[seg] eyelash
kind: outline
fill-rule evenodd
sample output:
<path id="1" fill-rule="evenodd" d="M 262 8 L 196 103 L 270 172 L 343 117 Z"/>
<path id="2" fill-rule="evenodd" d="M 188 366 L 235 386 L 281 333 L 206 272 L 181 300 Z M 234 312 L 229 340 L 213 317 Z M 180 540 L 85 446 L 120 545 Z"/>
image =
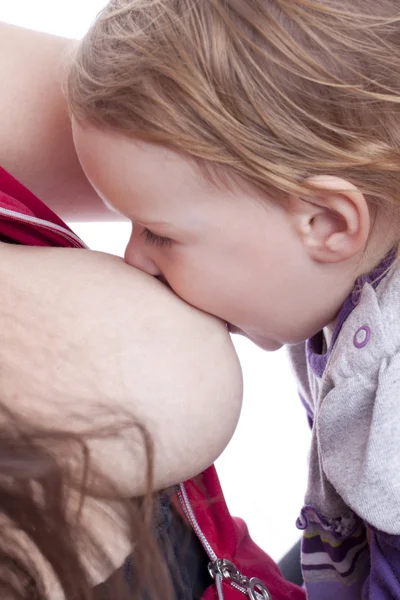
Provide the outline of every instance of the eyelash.
<path id="1" fill-rule="evenodd" d="M 160 248 L 165 247 L 171 247 L 173 242 L 170 238 L 160 236 L 155 234 L 145 227 L 141 235 L 145 236 L 145 243 L 156 246 Z"/>

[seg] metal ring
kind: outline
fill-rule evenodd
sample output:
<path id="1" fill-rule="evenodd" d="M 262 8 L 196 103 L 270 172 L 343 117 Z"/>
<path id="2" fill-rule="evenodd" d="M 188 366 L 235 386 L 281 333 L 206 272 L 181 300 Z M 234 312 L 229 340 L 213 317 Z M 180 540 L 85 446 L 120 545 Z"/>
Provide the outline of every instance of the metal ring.
<path id="1" fill-rule="evenodd" d="M 227 579 L 234 581 L 240 584 L 241 582 L 241 576 L 236 566 L 230 561 L 226 559 L 223 559 L 221 567 L 221 573 L 224 578 Z"/>
<path id="2" fill-rule="evenodd" d="M 260 579 L 254 577 L 249 580 L 249 584 L 248 595 L 251 600 L 258 600 L 257 594 L 262 596 L 263 600 L 272 600 L 272 597 L 265 585 Z"/>

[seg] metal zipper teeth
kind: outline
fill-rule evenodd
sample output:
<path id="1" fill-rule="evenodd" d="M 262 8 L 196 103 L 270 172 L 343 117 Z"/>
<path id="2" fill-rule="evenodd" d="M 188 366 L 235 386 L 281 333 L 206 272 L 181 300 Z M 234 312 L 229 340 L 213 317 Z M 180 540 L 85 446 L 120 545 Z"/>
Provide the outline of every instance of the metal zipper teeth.
<path id="1" fill-rule="evenodd" d="M 184 484 L 180 484 L 178 494 L 180 501 L 186 515 L 194 530 L 201 542 L 210 559 L 214 562 L 219 559 L 218 558 L 200 527 L 195 516 L 186 491 Z"/>
<path id="2" fill-rule="evenodd" d="M 178 497 L 185 514 L 202 544 L 209 558 L 214 562 L 218 560 L 218 558 L 205 535 L 201 529 L 196 518 L 186 491 L 184 484 L 180 484 L 178 492 Z M 217 575 L 215 579 L 218 592 L 219 598 L 223 600 L 222 579 L 221 575 Z M 229 581 L 230 585 L 243 594 L 247 596 L 248 594 L 245 588 L 233 581 Z M 263 600 L 263 596 L 257 592 L 254 593 L 259 600 Z"/>
<path id="3" fill-rule="evenodd" d="M 0 213 L 14 220 L 25 222 L 42 228 L 51 230 L 57 233 L 66 239 L 71 242 L 76 246 L 83 248 L 88 248 L 81 239 L 71 231 L 68 230 L 61 226 L 39 218 L 31 216 L 25 215 L 22 213 L 0 207 Z"/>
<path id="4" fill-rule="evenodd" d="M 236 583 L 231 581 L 230 584 L 239 591 L 248 596 L 248 594 L 246 590 L 238 584 Z M 253 592 L 258 600 L 263 600 L 263 596 L 258 592 L 257 591 Z"/>
<path id="5" fill-rule="evenodd" d="M 196 534 L 200 540 L 204 548 L 210 559 L 214 562 L 218 560 L 218 558 L 200 527 L 195 516 L 185 488 L 184 484 L 180 484 L 178 494 L 179 499 L 184 511 Z M 215 580 L 220 598 L 223 598 L 222 581 L 222 577 L 217 575 Z M 230 585 L 245 595 L 247 595 L 245 588 L 241 587 L 237 583 L 230 581 Z"/>
<path id="6" fill-rule="evenodd" d="M 184 512 L 196 534 L 203 546 L 209 558 L 214 562 L 218 560 L 218 558 L 200 527 L 196 518 L 187 494 L 184 484 L 180 484 L 178 492 L 178 496 Z M 224 600 L 224 595 L 222 587 L 222 578 L 220 575 L 216 575 L 215 579 L 215 583 L 217 590 L 218 600 Z"/>
<path id="7" fill-rule="evenodd" d="M 245 595 L 248 596 L 248 593 L 245 588 L 244 588 L 235 582 L 233 581 L 229 581 L 230 585 L 236 589 L 241 592 Z M 263 600 L 263 597 L 259 592 L 255 591 L 254 594 L 258 600 Z"/>
<path id="8" fill-rule="evenodd" d="M 241 592 L 245 595 L 248 596 L 247 591 L 242 587 L 238 584 L 234 582 L 230 582 L 230 585 L 236 589 Z"/>

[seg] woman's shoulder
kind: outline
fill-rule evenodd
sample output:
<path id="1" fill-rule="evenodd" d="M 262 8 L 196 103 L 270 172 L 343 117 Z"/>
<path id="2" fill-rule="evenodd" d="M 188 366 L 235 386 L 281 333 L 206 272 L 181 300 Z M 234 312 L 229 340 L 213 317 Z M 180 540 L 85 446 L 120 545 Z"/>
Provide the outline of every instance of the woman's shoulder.
<path id="1" fill-rule="evenodd" d="M 89 184 L 80 166 L 74 147 L 68 112 L 62 86 L 69 53 L 75 42 L 70 40 L 6 24 L 0 22 L 0 78 L 1 84 L 0 107 L 0 164 L 63 218 L 69 220 L 111 220 L 114 214 L 107 209 Z"/>
<path id="2" fill-rule="evenodd" d="M 66 47 L 66 41 L 59 38 L 0 22 L 0 78 L 2 90 L 0 97 L 0 164 L 40 195 L 35 183 L 41 161 L 48 161 L 50 170 L 53 160 L 50 153 L 54 151 L 51 128 L 61 125 L 58 114 L 63 103 L 59 72 L 62 57 Z M 61 136 L 61 128 L 56 135 Z"/>

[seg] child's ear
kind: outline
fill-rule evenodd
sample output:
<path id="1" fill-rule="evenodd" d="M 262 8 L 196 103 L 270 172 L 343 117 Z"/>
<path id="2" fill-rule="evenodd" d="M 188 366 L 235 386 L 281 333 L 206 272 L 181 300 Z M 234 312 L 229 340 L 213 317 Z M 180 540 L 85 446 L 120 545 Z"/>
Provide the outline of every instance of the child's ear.
<path id="1" fill-rule="evenodd" d="M 301 238 L 311 258 L 322 263 L 332 263 L 344 261 L 351 258 L 365 248 L 370 230 L 370 216 L 368 206 L 364 196 L 356 187 L 347 181 L 337 177 L 329 176 L 317 176 L 309 179 L 306 182 L 320 192 L 310 200 L 305 200 L 298 197 L 291 197 L 289 204 L 290 213 L 297 233 Z"/>

